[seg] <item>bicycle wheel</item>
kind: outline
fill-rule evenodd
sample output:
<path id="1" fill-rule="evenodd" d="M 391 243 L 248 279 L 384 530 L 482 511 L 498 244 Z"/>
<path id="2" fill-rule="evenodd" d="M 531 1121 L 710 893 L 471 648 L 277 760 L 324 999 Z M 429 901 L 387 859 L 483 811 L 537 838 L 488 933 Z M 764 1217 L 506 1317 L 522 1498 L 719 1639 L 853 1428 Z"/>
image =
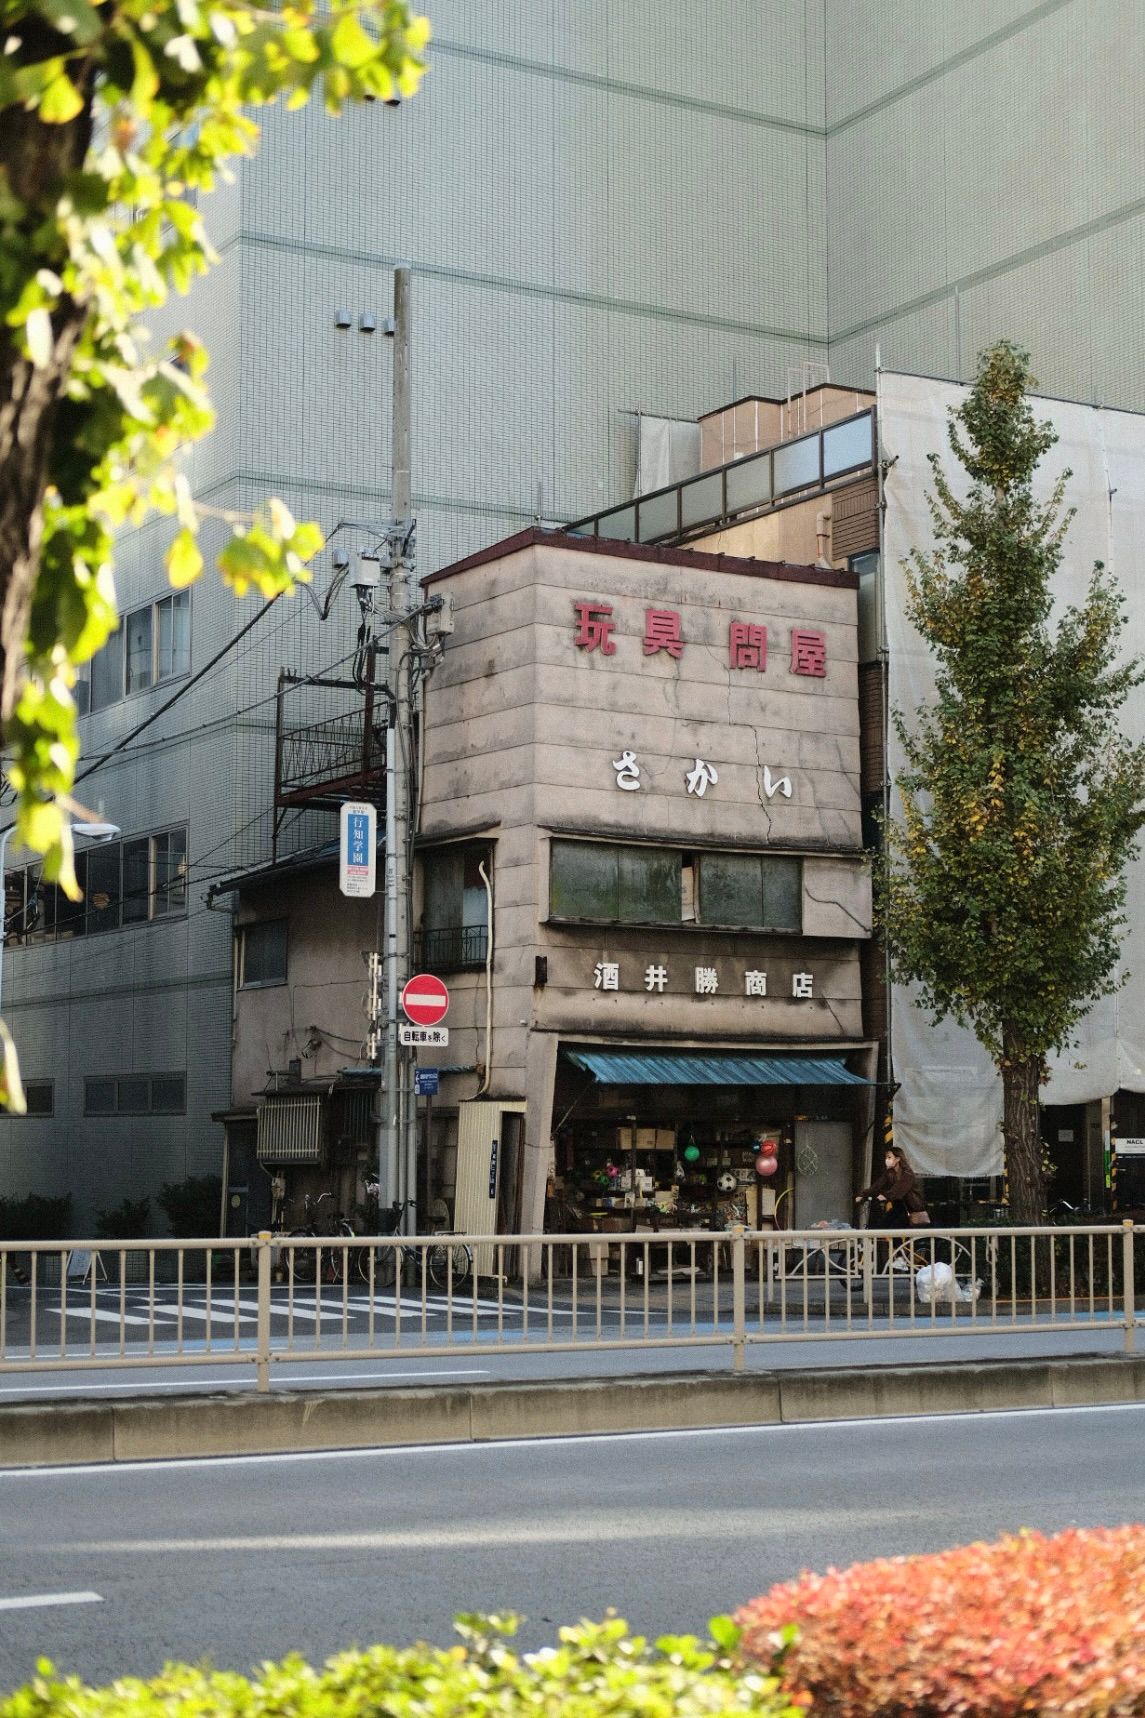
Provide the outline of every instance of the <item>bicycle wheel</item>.
<path id="1" fill-rule="evenodd" d="M 308 1283 L 314 1282 L 316 1273 L 316 1251 L 306 1248 L 290 1248 L 288 1257 L 292 1267 L 293 1281 Z M 305 1229 L 290 1230 L 290 1236 L 302 1239 L 314 1239 L 312 1231 Z"/>
<path id="2" fill-rule="evenodd" d="M 368 1285 L 372 1282 L 375 1288 L 389 1289 L 395 1281 L 397 1258 L 397 1250 L 391 1247 L 381 1248 L 362 1247 L 357 1253 L 357 1269 L 362 1281 Z"/>
<path id="3" fill-rule="evenodd" d="M 461 1242 L 436 1244 L 428 1249 L 427 1264 L 427 1274 L 431 1283 L 439 1290 L 459 1290 L 467 1284 L 472 1272 L 472 1254 L 470 1248 Z"/>

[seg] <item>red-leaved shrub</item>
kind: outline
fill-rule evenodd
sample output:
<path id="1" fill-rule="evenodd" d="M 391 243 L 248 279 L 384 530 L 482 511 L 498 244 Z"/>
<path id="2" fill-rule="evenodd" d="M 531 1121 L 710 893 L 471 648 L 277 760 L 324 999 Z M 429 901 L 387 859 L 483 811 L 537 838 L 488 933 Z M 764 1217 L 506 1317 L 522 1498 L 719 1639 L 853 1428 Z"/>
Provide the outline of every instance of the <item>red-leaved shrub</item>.
<path id="1" fill-rule="evenodd" d="M 1145 1715 L 1145 1526 L 1070 1531 L 1049 1538 L 1032 1532 L 928 1555 L 879 1560 L 777 1586 L 739 1612 L 744 1657 L 767 1666 L 778 1663 L 786 1691 L 810 1701 L 813 1712 L 844 1718 L 946 1718 L 961 1714 L 984 1718 L 1031 1718 L 1050 1714 L 1084 1718 Z M 785 1652 L 781 1632 L 792 1623 L 798 1634 Z"/>

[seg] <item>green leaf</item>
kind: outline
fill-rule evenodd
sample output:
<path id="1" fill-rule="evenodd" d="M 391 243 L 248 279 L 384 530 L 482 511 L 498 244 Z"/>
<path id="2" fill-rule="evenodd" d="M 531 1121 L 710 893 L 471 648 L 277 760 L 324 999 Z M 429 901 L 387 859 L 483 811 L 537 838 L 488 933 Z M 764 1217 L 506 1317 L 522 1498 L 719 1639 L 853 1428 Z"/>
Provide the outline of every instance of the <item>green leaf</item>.
<path id="1" fill-rule="evenodd" d="M 79 92 L 66 73 L 59 73 L 45 88 L 38 104 L 38 111 L 41 121 L 47 124 L 67 124 L 83 111 L 84 102 Z"/>
<path id="2" fill-rule="evenodd" d="M 80 45 L 87 45 L 93 42 L 100 36 L 103 26 L 100 16 L 88 0 L 35 0 L 34 10 L 62 34 L 73 36 Z"/>
<path id="3" fill-rule="evenodd" d="M 720 1615 L 709 1619 L 709 1631 L 713 1642 L 726 1652 L 733 1652 L 738 1646 L 743 1632 L 731 1618 L 725 1615 Z"/>

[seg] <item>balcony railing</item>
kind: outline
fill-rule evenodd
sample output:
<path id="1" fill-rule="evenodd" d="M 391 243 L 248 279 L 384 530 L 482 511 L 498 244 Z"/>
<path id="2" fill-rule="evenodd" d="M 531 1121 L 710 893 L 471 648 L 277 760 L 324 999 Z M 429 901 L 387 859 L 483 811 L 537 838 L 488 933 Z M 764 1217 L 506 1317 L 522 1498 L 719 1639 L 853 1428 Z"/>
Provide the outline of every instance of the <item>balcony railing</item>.
<path id="1" fill-rule="evenodd" d="M 472 927 L 457 926 L 423 931 L 416 941 L 415 958 L 420 968 L 431 973 L 440 973 L 479 970 L 485 966 L 488 950 L 488 931 L 486 926 Z"/>
<path id="2" fill-rule="evenodd" d="M 821 491 L 843 478 L 874 469 L 876 460 L 875 413 L 871 409 L 822 429 L 652 493 L 630 503 L 568 525 L 571 534 L 651 544 L 684 541 L 738 520 L 761 514 L 784 502 Z"/>

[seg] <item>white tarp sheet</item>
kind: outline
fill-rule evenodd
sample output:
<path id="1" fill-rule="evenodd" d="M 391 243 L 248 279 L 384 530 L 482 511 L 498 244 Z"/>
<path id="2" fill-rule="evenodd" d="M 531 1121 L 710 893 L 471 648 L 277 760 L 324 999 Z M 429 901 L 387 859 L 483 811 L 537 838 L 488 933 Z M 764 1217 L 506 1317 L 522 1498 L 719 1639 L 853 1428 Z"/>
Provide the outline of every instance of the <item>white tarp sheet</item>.
<path id="1" fill-rule="evenodd" d="M 1145 657 L 1145 416 L 1052 400 L 1036 400 L 1036 414 L 1053 422 L 1060 439 L 1043 461 L 1038 486 L 1046 497 L 1062 468 L 1072 469 L 1065 503 L 1076 508 L 1055 590 L 1060 607 L 1082 601 L 1094 561 L 1102 560 L 1114 573 L 1127 600 L 1126 652 Z M 946 1021 L 937 1027 L 905 987 L 895 987 L 890 1004 L 894 1076 L 901 1085 L 894 1104 L 896 1137 L 920 1173 L 969 1176 L 1001 1171 L 1001 1086 L 991 1064 L 972 1034 Z M 891 706 L 909 715 L 933 695 L 933 664 L 920 638 L 904 617 L 903 561 L 912 547 L 928 549 L 933 541 L 926 501 L 931 475 L 926 455 L 938 451 L 949 475 L 962 477 L 947 440 L 947 411 L 966 391 L 952 383 L 886 372 L 878 377 L 878 428 L 885 470 L 884 583 Z M 1145 1092 L 1145 858 L 1137 858 L 1129 868 L 1123 960 L 1129 978 L 1119 992 L 1098 1002 L 1080 1024 L 1074 1045 L 1054 1062 L 1043 1102 L 1077 1104 L 1112 1095 L 1119 1088 Z M 1145 687 L 1130 693 L 1121 727 L 1132 738 L 1145 737 Z M 887 741 L 892 780 L 904 765 L 894 730 Z"/>
<path id="2" fill-rule="evenodd" d="M 634 496 L 638 498 L 697 475 L 700 464 L 700 426 L 697 422 L 669 419 L 642 414 L 638 418 L 638 439 L 637 470 Z"/>

